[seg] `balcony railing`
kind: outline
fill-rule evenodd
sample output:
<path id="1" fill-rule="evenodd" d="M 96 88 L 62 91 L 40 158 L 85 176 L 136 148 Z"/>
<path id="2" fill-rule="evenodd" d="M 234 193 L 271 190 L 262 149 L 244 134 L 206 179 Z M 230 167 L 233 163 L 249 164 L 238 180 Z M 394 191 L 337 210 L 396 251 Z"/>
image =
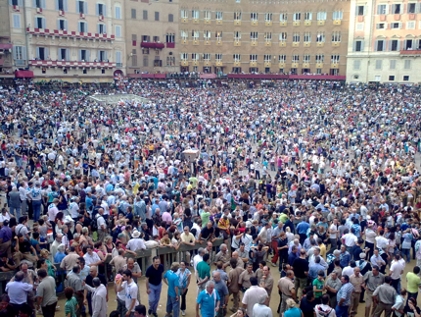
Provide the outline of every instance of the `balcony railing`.
<path id="1" fill-rule="evenodd" d="M 164 43 L 152 42 L 146 42 L 142 41 L 140 45 L 140 47 L 145 48 L 159 49 L 163 49 L 165 47 Z"/>
<path id="2" fill-rule="evenodd" d="M 31 34 L 43 36 L 66 37 L 84 39 L 111 41 L 115 40 L 115 35 L 111 34 L 104 34 L 85 32 L 81 32 L 61 30 L 55 30 L 36 28 L 27 28 L 27 32 Z"/>
<path id="3" fill-rule="evenodd" d="M 65 67 L 86 68 L 114 68 L 116 67 L 116 63 L 110 62 L 95 62 L 73 61 L 62 61 L 40 60 L 30 60 L 28 64 L 32 66 L 49 67 Z"/>
<path id="4" fill-rule="evenodd" d="M 402 50 L 400 51 L 400 55 L 411 56 L 421 56 L 421 49 L 405 49 L 407 50 Z"/>

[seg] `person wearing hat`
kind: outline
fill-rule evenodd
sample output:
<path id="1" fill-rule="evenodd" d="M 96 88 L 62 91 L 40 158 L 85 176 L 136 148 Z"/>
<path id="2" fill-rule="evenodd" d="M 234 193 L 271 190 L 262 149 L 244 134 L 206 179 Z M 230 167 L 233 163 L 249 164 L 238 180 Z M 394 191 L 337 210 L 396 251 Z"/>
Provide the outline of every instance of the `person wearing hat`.
<path id="1" fill-rule="evenodd" d="M 143 239 L 139 237 L 141 236 L 141 234 L 138 230 L 134 230 L 132 234 L 132 239 L 130 239 L 126 246 L 127 249 L 135 252 L 139 250 L 145 250 L 147 249 Z"/>
<path id="2" fill-rule="evenodd" d="M 375 239 L 377 236 L 377 234 L 375 230 L 374 229 L 374 221 L 370 220 L 368 220 L 367 223 L 367 227 L 365 230 L 365 247 L 368 248 L 368 256 L 370 259 L 374 252 L 375 240 Z"/>

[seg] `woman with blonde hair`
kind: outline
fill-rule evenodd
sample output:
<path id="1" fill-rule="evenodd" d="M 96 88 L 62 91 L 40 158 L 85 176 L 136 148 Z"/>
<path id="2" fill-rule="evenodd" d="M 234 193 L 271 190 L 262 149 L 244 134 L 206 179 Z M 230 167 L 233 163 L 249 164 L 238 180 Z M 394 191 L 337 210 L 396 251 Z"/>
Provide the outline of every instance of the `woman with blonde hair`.
<path id="1" fill-rule="evenodd" d="M 51 262 L 49 256 L 50 258 L 50 253 L 48 250 L 44 249 L 43 248 L 40 252 L 40 255 L 42 259 L 45 259 L 45 263 L 46 263 L 48 268 L 47 271 L 48 275 L 55 278 L 55 272 L 56 268 Z"/>
<path id="2" fill-rule="evenodd" d="M 298 308 L 296 303 L 294 299 L 290 298 L 289 297 L 286 301 L 287 305 L 287 310 L 283 313 L 283 317 L 304 317 L 304 315 L 300 308 Z"/>

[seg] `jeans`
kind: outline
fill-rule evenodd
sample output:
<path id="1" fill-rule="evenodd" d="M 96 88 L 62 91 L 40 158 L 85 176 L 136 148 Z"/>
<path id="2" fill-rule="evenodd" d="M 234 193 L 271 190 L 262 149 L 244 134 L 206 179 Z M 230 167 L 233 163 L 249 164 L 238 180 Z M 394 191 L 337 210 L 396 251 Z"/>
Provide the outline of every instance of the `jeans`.
<path id="1" fill-rule="evenodd" d="M 158 285 L 154 285 L 149 283 L 150 294 L 149 295 L 149 309 L 153 312 L 151 313 L 155 313 L 157 312 L 158 304 L 159 303 L 162 286 L 162 282 Z"/>
<path id="2" fill-rule="evenodd" d="M 180 304 L 179 300 L 176 300 L 176 297 L 172 297 L 168 295 L 166 306 L 166 312 L 168 315 L 172 314 L 172 317 L 179 317 L 180 305 Z"/>
<path id="3" fill-rule="evenodd" d="M 349 306 L 339 306 L 337 305 L 335 309 L 336 315 L 338 317 L 348 317 L 348 314 Z"/>
<path id="4" fill-rule="evenodd" d="M 410 263 L 410 249 L 406 249 L 402 248 L 401 250 L 402 254 L 403 259 L 404 258 L 406 257 L 406 262 L 409 263 Z"/>
<path id="5" fill-rule="evenodd" d="M 120 317 L 124 317 L 127 312 L 127 309 L 125 305 L 125 301 L 120 299 L 117 296 L 117 311 L 119 312 L 120 316 Z"/>
<path id="6" fill-rule="evenodd" d="M 32 201 L 33 213 L 33 218 L 34 222 L 37 222 L 39 219 L 41 211 L 41 200 L 34 200 Z"/>
<path id="7" fill-rule="evenodd" d="M 18 207 L 9 206 L 9 210 L 10 214 L 14 215 L 17 218 L 15 219 L 19 219 L 20 217 L 20 209 L 22 208 Z"/>

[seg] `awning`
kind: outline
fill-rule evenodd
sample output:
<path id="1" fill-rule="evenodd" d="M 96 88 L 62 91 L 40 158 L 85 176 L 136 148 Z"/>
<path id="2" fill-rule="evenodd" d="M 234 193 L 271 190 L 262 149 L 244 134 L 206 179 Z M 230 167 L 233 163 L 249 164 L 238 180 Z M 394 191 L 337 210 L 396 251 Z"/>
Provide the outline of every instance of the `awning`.
<path id="1" fill-rule="evenodd" d="M 15 77 L 18 78 L 33 78 L 34 76 L 34 75 L 33 71 L 22 70 L 18 70 L 16 71 L 15 72 Z"/>
<path id="2" fill-rule="evenodd" d="M 0 49 L 5 50 L 7 49 L 11 49 L 13 46 L 13 44 L 7 43 L 0 43 Z"/>
<path id="3" fill-rule="evenodd" d="M 162 49 L 166 46 L 162 43 L 148 42 L 141 42 L 141 45 L 139 45 L 143 48 L 149 48 L 158 49 Z"/>

